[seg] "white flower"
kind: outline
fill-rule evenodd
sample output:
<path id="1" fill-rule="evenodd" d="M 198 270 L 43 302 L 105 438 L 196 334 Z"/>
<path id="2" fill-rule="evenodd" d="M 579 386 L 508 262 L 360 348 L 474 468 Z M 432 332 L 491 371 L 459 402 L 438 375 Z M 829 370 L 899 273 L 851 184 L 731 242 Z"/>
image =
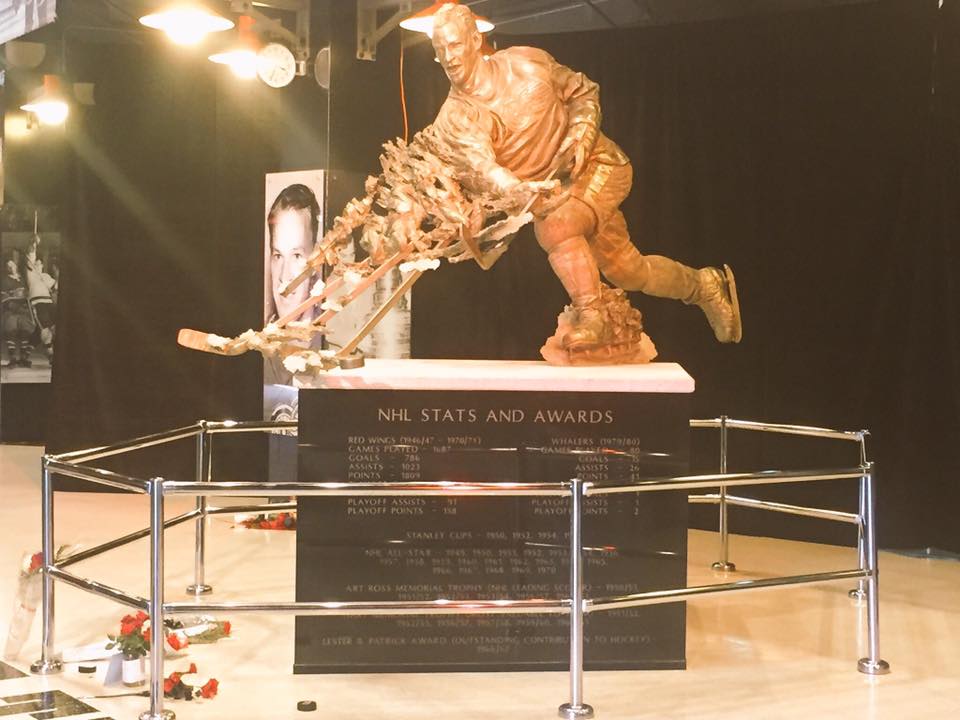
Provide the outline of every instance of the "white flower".
<path id="1" fill-rule="evenodd" d="M 318 296 L 323 293 L 324 289 L 326 285 L 322 279 L 317 279 L 316 283 L 313 286 L 310 291 L 310 296 L 314 297 Z"/>
<path id="2" fill-rule="evenodd" d="M 424 258 L 402 263 L 399 267 L 400 273 L 407 273 L 413 271 L 421 271 L 434 270 L 438 268 L 440 264 L 440 260 L 435 258 L 432 259 Z"/>
<path id="3" fill-rule="evenodd" d="M 288 371 L 294 374 L 305 372 L 307 368 L 307 362 L 305 358 L 298 354 L 296 355 L 289 355 L 283 359 L 283 365 Z"/>
<path id="4" fill-rule="evenodd" d="M 342 304 L 337 300 L 333 299 L 326 299 L 321 305 L 321 309 L 326 310 L 332 310 L 339 313 L 343 308 Z"/>

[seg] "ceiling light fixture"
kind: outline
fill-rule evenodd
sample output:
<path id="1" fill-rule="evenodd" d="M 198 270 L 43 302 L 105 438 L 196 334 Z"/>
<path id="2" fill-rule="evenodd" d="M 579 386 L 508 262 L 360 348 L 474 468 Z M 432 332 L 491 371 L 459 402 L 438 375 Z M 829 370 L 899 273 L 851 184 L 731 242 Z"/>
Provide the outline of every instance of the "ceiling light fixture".
<path id="1" fill-rule="evenodd" d="M 403 20 L 399 23 L 402 28 L 416 32 L 420 32 L 432 37 L 434 17 L 443 4 L 459 4 L 458 0 L 439 0 L 428 7 Z M 474 14 L 478 31 L 482 33 L 488 32 L 494 29 L 494 24 L 484 17 Z"/>
<path id="2" fill-rule="evenodd" d="M 69 107 L 60 89 L 60 81 L 57 75 L 46 74 L 43 80 L 43 85 L 26 104 L 22 105 L 20 109 L 34 114 L 42 125 L 59 125 L 64 123 L 69 114 Z"/>
<path id="3" fill-rule="evenodd" d="M 258 57 L 259 41 L 253 30 L 254 20 L 251 16 L 241 15 L 238 19 L 238 41 L 226 51 L 209 55 L 208 59 L 215 63 L 227 65 L 236 77 L 243 79 L 251 79 L 256 78 L 261 61 Z"/>
<path id="4" fill-rule="evenodd" d="M 173 0 L 165 3 L 159 7 L 158 11 L 141 17 L 140 23 L 151 28 L 161 30 L 175 43 L 183 45 L 196 45 L 210 33 L 228 30 L 234 26 L 233 21 L 220 15 L 199 0 Z"/>

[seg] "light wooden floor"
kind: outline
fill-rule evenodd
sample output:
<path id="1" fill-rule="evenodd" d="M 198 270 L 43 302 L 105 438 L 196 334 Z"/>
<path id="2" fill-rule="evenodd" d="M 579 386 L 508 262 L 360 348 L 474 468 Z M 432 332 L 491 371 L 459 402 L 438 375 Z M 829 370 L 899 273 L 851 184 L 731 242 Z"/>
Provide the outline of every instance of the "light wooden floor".
<path id="1" fill-rule="evenodd" d="M 922 560 L 881 553 L 881 649 L 893 672 L 879 679 L 858 674 L 855 661 L 863 654 L 863 610 L 846 597 L 847 586 L 833 584 L 701 599 L 688 604 L 687 671 L 587 673 L 584 693 L 601 719 L 648 718 L 772 719 L 855 718 L 899 720 L 960 718 L 960 562 Z M 171 703 L 180 720 L 207 718 L 265 719 L 318 717 L 357 720 L 377 718 L 538 720 L 555 717 L 557 705 L 566 700 L 567 678 L 563 673 L 509 673 L 497 674 L 293 676 L 293 619 L 275 616 L 237 616 L 233 638 L 214 645 L 193 647 L 184 661 L 168 663 L 171 671 L 192 661 L 221 681 L 220 697 L 205 704 Z M 211 521 L 208 579 L 221 599 L 291 599 L 294 573 L 294 533 L 234 531 L 225 516 Z M 20 552 L 40 548 L 39 448 L 0 446 L 0 633 L 6 633 Z M 57 501 L 57 543 L 91 544 L 146 525 L 147 507 L 144 498 L 64 494 Z M 853 549 L 734 535 L 731 555 L 745 577 L 812 572 L 856 566 Z M 58 584 L 57 638 L 61 646 L 81 645 L 101 639 L 125 611 L 109 602 Z M 140 542 L 77 566 L 76 571 L 142 595 L 148 594 L 146 543 Z M 0 698 L 52 687 L 80 697 L 105 692 L 95 679 L 69 668 L 61 677 L 0 680 Z M 167 599 L 180 599 L 192 572 L 192 534 L 186 524 L 167 533 Z M 690 531 L 690 582 L 712 582 L 716 534 Z M 134 718 L 147 706 L 144 698 L 88 701 L 117 720 Z M 14 665 L 24 669 L 39 653 L 39 616 L 26 647 Z M 314 698 L 321 709 L 316 713 L 297 712 L 296 701 Z M 168 514 L 186 508 L 189 500 L 168 501 Z M 101 718 L 101 713 L 70 717 Z"/>

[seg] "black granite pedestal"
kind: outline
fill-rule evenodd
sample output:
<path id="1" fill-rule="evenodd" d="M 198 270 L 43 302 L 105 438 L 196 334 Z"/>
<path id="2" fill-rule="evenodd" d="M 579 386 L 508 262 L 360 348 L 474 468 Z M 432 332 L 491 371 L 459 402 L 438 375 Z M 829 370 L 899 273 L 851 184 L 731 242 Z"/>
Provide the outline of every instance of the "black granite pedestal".
<path id="1" fill-rule="evenodd" d="M 587 480 L 623 480 L 680 475 L 688 471 L 690 391 L 642 392 L 643 383 L 625 383 L 623 392 L 576 391 L 568 381 L 533 390 L 395 389 L 378 380 L 340 389 L 301 390 L 298 476 L 301 481 L 476 481 L 555 482 L 577 477 Z M 296 597 L 297 601 L 569 598 L 569 497 L 365 497 L 306 497 L 299 500 Z M 566 669 L 568 660 L 568 618 L 548 615 L 444 616 L 297 618 L 294 671 L 298 673 L 337 672 L 525 670 Z M 589 497 L 584 504 L 585 597 L 603 597 L 686 585 L 687 498 L 683 493 L 633 493 Z M 685 667 L 685 604 L 678 603 L 587 615 L 584 662 L 587 669 L 673 669 Z M 446 381 L 447 386 L 470 387 L 485 383 Z"/>

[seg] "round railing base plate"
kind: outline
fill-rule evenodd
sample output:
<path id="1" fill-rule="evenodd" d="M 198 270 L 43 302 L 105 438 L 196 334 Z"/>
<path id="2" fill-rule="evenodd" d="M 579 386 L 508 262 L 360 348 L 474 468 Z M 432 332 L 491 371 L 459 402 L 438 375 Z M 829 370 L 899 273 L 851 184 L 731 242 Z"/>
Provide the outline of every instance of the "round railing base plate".
<path id="1" fill-rule="evenodd" d="M 573 705 L 569 703 L 565 703 L 558 708 L 558 716 L 567 720 L 586 719 L 594 717 L 594 711 L 593 707 L 587 704 Z"/>
<path id="2" fill-rule="evenodd" d="M 882 675 L 890 673 L 890 667 L 888 663 L 882 659 L 875 662 L 872 661 L 868 658 L 861 658 L 858 662 L 858 671 L 865 674 L 874 675 Z"/>

